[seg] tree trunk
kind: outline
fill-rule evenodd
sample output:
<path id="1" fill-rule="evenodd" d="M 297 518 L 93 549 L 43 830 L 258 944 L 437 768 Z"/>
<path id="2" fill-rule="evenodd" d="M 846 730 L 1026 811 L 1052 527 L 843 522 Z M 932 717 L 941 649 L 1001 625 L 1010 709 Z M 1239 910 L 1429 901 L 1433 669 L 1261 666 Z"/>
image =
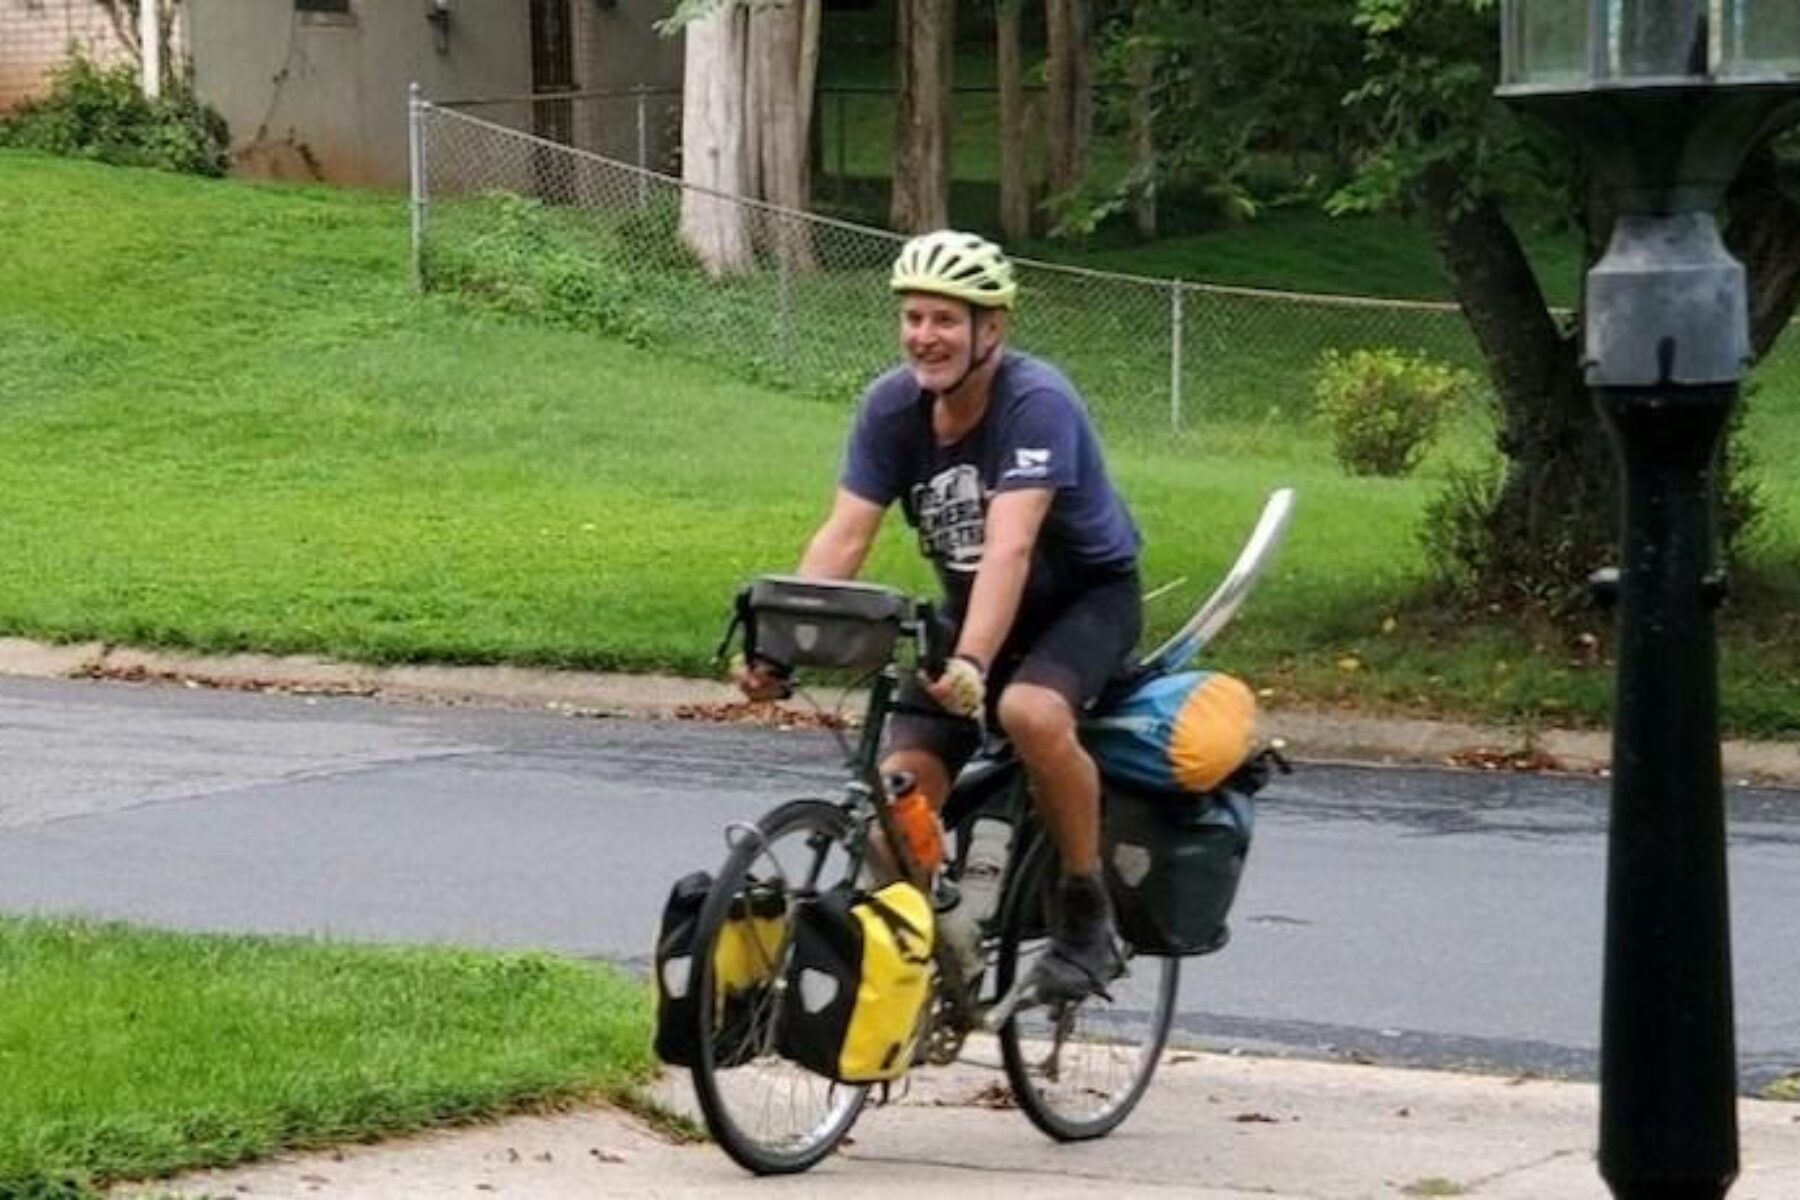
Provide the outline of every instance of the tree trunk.
<path id="1" fill-rule="evenodd" d="M 1008 243 L 1028 239 L 1031 232 L 1031 207 L 1022 39 L 1021 31 L 1023 0 L 999 0 L 997 15 L 997 69 L 1000 117 L 1000 224 Z"/>
<path id="2" fill-rule="evenodd" d="M 682 123 L 682 182 L 736 198 L 746 194 L 749 183 L 745 123 L 747 11 L 733 2 L 687 25 L 686 30 Z M 710 274 L 717 276 L 747 271 L 754 263 L 745 205 L 735 200 L 721 198 L 689 187 L 683 189 L 680 222 L 681 238 Z"/>
<path id="3" fill-rule="evenodd" d="M 1047 93 L 1048 186 L 1052 197 L 1065 196 L 1085 180 L 1092 129 L 1092 46 L 1089 0 L 1047 0 Z"/>
<path id="4" fill-rule="evenodd" d="M 1157 57 L 1155 44 L 1150 35 L 1155 0 L 1136 0 L 1133 16 L 1133 33 L 1129 47 L 1131 175 L 1138 181 L 1133 200 L 1133 216 L 1138 237 L 1147 241 L 1157 238 L 1157 160 L 1154 131 L 1154 103 L 1153 90 Z"/>
<path id="5" fill-rule="evenodd" d="M 1748 266 L 1752 350 L 1759 359 L 1768 353 L 1793 316 L 1800 299 L 1800 208 L 1781 191 L 1778 160 L 1772 148 L 1766 145 L 1750 157 L 1728 196 L 1726 238 L 1729 250 Z"/>
<path id="6" fill-rule="evenodd" d="M 919 233 L 948 226 L 950 168 L 949 137 L 950 127 L 954 0 L 897 0 L 898 88 L 890 212 L 890 226 L 903 233 Z"/>
<path id="7" fill-rule="evenodd" d="M 1461 195 L 1451 169 L 1441 167 L 1428 176 L 1423 192 L 1425 215 L 1438 248 L 1452 275 L 1458 300 L 1488 364 L 1498 406 L 1499 447 L 1506 459 L 1504 474 L 1484 513 L 1460 513 L 1463 523 L 1480 523 L 1459 541 L 1461 564 L 1482 597 L 1502 602 L 1529 601 L 1567 612 L 1581 601 L 1581 584 L 1593 570 L 1614 560 L 1619 515 L 1619 471 L 1578 365 L 1578 333 L 1559 329 L 1514 232 L 1495 201 Z"/>
<path id="8" fill-rule="evenodd" d="M 1579 361 L 1579 332 L 1559 330 L 1514 233 L 1496 203 L 1462 196 L 1448 167 L 1429 174 L 1421 191 L 1422 207 L 1440 252 L 1452 274 L 1459 301 L 1489 367 L 1499 406 L 1504 475 L 1481 513 L 1461 513 L 1464 536 L 1452 540 L 1459 562 L 1483 598 L 1501 602 L 1536 601 L 1568 612 L 1582 602 L 1581 584 L 1596 567 L 1614 562 L 1620 518 L 1620 470 L 1583 379 Z M 1752 347 L 1758 356 L 1766 355 L 1800 304 L 1800 208 L 1778 187 L 1779 162 L 1766 146 L 1747 163 L 1728 199 L 1727 243 L 1749 272 Z M 1729 443 L 1718 467 L 1720 545 L 1727 559 L 1758 508 L 1753 492 L 1739 481 L 1742 449 Z M 1607 222 L 1592 222 L 1596 236 Z"/>
<path id="9" fill-rule="evenodd" d="M 810 208 L 810 131 L 817 58 L 820 0 L 775 0 L 750 7 L 748 42 L 750 131 L 751 194 L 781 208 L 803 212 Z M 813 256 L 806 222 L 798 218 L 769 215 L 769 240 L 790 267 L 811 268 Z"/>

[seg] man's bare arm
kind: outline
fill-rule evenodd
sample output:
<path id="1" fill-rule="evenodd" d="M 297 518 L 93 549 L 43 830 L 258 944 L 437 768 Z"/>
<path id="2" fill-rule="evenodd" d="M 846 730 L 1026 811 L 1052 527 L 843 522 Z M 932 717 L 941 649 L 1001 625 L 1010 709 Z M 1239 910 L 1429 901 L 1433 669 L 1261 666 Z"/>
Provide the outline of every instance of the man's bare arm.
<path id="1" fill-rule="evenodd" d="M 985 669 L 991 667 L 1014 622 L 1030 569 L 1036 539 L 1056 493 L 1050 489 L 1034 488 L 999 493 L 992 500 L 987 511 L 983 553 L 955 653 L 974 658 Z"/>
<path id="2" fill-rule="evenodd" d="M 822 579 L 852 579 L 858 574 L 876 537 L 885 511 L 884 507 L 840 487 L 837 491 L 831 511 L 812 537 L 800 561 L 797 573 L 803 577 Z"/>

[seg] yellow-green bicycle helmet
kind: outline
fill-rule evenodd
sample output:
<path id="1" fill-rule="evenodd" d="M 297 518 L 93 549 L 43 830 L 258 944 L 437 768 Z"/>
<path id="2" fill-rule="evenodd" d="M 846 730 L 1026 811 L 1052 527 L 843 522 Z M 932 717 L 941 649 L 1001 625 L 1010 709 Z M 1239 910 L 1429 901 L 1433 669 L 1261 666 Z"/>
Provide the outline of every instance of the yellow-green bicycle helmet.
<path id="1" fill-rule="evenodd" d="M 1012 265 L 996 244 L 973 234 L 949 230 L 942 230 L 915 237 L 904 244 L 892 267 L 891 288 L 895 293 L 925 293 L 958 299 L 979 307 L 1013 309 L 1017 288 Z"/>

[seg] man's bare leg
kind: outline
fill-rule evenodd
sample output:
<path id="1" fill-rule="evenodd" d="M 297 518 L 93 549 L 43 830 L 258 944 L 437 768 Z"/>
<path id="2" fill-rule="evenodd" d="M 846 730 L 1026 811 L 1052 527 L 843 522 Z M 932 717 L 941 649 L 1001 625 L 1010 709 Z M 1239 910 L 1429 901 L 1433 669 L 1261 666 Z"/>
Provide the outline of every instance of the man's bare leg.
<path id="1" fill-rule="evenodd" d="M 1024 681 L 1009 686 L 1001 697 L 998 717 L 1025 765 L 1040 815 L 1058 847 L 1062 870 L 1053 907 L 1051 945 L 1034 968 L 1032 981 L 1041 1000 L 1072 1001 L 1104 989 L 1124 969 L 1100 868 L 1100 786 L 1097 768 L 1077 738 L 1075 714 L 1064 697 L 1053 689 Z"/>

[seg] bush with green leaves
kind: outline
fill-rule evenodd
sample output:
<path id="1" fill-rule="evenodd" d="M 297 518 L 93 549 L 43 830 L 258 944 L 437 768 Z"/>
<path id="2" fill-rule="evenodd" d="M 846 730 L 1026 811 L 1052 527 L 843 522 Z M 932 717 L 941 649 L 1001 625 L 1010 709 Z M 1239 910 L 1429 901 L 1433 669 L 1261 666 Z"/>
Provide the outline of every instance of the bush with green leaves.
<path id="1" fill-rule="evenodd" d="M 1434 361 L 1424 354 L 1408 354 L 1392 347 L 1349 351 L 1327 350 L 1320 358 L 1314 385 L 1315 414 L 1326 424 L 1337 460 L 1350 474 L 1395 477 L 1410 474 L 1430 447 L 1447 413 L 1467 402 L 1476 389 L 1475 379 L 1469 372 Z"/>
<path id="2" fill-rule="evenodd" d="M 139 89 L 134 69 L 128 64 L 104 69 L 77 52 L 53 74 L 49 93 L 18 108 L 0 124 L 0 145 L 37 150 L 68 157 L 89 158 L 117 165 L 150 167 L 205 176 L 223 176 L 229 164 L 227 124 L 217 111 L 197 100 L 190 88 L 177 83 L 155 99 L 147 99 Z"/>
<path id="3" fill-rule="evenodd" d="M 600 221 L 591 220 L 580 210 L 550 205 L 537 199 L 504 192 L 489 192 L 438 209 L 440 220 L 479 232 L 432 247 L 425 264 L 431 285 L 461 291 L 504 311 L 528 315 L 566 327 L 593 330 L 619 337 L 634 345 L 647 345 L 666 332 L 668 321 L 642 277 L 621 264 L 630 258 L 631 249 Z"/>

